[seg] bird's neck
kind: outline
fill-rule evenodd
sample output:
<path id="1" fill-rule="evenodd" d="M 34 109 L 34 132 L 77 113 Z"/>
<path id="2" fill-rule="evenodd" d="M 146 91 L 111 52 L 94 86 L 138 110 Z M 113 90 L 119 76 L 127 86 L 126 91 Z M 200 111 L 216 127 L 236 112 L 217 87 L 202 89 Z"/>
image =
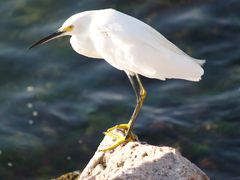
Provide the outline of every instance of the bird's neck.
<path id="1" fill-rule="evenodd" d="M 100 58 L 100 59 L 102 58 L 98 53 L 95 48 L 90 38 L 86 35 L 85 36 L 81 35 L 73 35 L 70 40 L 71 45 L 74 50 L 75 51 L 80 54 L 88 57 L 95 58 Z"/>

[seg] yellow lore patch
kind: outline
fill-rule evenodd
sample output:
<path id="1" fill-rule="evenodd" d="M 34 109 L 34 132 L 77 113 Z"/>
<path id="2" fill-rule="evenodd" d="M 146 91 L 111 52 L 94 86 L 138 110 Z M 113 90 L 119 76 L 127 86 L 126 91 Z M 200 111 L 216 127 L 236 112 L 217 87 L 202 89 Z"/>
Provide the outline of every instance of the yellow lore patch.
<path id="1" fill-rule="evenodd" d="M 72 31 L 74 28 L 74 27 L 75 26 L 71 25 L 66 27 L 63 29 L 63 31 L 68 32 Z"/>

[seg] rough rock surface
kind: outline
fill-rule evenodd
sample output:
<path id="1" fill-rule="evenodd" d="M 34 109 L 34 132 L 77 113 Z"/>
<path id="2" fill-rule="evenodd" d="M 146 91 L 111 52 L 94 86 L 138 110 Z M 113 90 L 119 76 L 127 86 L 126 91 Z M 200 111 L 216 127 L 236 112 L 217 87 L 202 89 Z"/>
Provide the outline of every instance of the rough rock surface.
<path id="1" fill-rule="evenodd" d="M 109 146 L 115 141 L 112 137 L 105 136 L 99 147 L 97 151 L 81 174 L 78 178 L 78 180 L 145 180 L 209 180 L 208 176 L 203 172 L 195 165 L 185 158 L 175 149 L 168 147 L 159 147 L 146 144 L 142 144 L 141 142 L 130 142 L 124 145 L 122 145 L 113 150 L 105 152 L 98 151 Z M 118 129 L 118 133 L 123 134 Z"/>
<path id="2" fill-rule="evenodd" d="M 78 179 L 80 176 L 81 172 L 77 171 L 73 171 L 75 172 L 71 172 L 63 175 L 55 179 L 51 179 L 54 180 L 78 180 Z"/>

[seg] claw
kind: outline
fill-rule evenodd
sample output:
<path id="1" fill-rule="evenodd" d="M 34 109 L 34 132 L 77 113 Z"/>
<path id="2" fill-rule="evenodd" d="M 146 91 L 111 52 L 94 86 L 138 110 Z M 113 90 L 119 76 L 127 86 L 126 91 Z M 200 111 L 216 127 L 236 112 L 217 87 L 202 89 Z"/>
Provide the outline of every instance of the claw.
<path id="1" fill-rule="evenodd" d="M 102 152 L 104 152 L 115 149 L 117 147 L 123 143 L 125 142 L 129 142 L 125 140 L 125 138 L 123 138 L 123 139 L 118 141 L 114 144 L 111 146 L 107 148 L 99 150 Z"/>
<path id="2" fill-rule="evenodd" d="M 111 150 L 115 149 L 115 148 L 124 143 L 126 143 L 132 141 L 138 141 L 138 139 L 136 135 L 131 132 L 130 132 L 128 136 L 127 134 L 129 127 L 129 125 L 127 124 L 120 124 L 115 126 L 111 128 L 110 128 L 105 132 L 103 133 L 107 136 L 112 137 L 112 138 L 117 139 L 116 143 L 107 148 L 100 150 L 99 151 L 105 152 Z M 116 134 L 112 132 L 112 131 L 117 129 L 119 129 L 123 130 L 123 132 L 124 136 L 121 136 Z"/>
<path id="3" fill-rule="evenodd" d="M 114 131 L 112 130 L 119 129 L 128 130 L 129 129 L 129 125 L 127 124 L 118 124 L 120 125 L 116 125 L 108 129 L 107 128 L 107 132 Z"/>
<path id="4" fill-rule="evenodd" d="M 120 140 L 125 138 L 121 136 L 113 133 L 111 132 L 107 132 L 109 131 L 103 133 L 107 136 L 109 136 L 115 139 L 120 139 Z"/>

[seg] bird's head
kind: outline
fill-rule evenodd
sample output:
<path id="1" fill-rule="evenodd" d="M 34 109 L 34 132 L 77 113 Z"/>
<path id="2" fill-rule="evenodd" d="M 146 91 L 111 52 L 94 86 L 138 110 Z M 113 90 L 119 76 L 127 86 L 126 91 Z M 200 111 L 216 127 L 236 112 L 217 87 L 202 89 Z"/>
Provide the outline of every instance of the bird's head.
<path id="1" fill-rule="evenodd" d="M 80 23 L 82 19 L 84 21 L 83 15 L 85 14 L 81 13 L 78 13 L 80 14 L 76 14 L 67 19 L 59 29 L 55 32 L 47 36 L 32 44 L 29 48 L 30 49 L 38 45 L 40 45 L 48 42 L 54 39 L 64 36 L 70 35 L 70 36 L 75 34 L 80 31 L 81 26 Z"/>

